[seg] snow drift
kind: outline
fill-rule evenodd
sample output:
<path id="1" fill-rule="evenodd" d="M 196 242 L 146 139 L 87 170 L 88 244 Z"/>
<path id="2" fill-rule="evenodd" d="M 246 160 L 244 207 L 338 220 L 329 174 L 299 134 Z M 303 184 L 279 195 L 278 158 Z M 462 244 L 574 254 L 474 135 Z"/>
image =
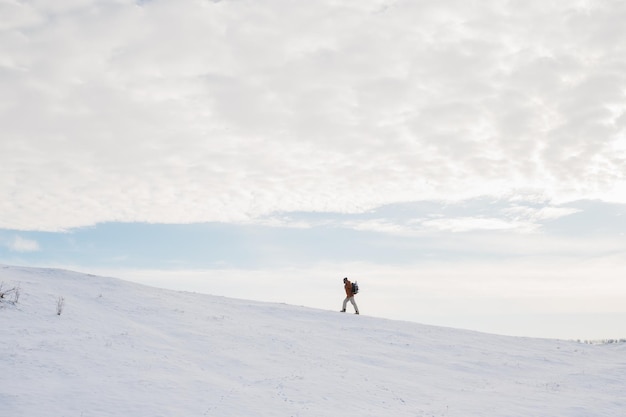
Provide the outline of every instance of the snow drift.
<path id="1" fill-rule="evenodd" d="M 20 286 L 19 302 L 0 301 L 0 417 L 183 416 L 353 416 L 548 417 L 625 416 L 626 352 L 625 345 L 589 345 L 556 340 L 505 337 L 280 304 L 264 303 L 158 289 L 113 279 L 58 270 L 0 266 L 0 284 Z M 58 302 L 61 297 L 65 302 L 58 316 Z"/>

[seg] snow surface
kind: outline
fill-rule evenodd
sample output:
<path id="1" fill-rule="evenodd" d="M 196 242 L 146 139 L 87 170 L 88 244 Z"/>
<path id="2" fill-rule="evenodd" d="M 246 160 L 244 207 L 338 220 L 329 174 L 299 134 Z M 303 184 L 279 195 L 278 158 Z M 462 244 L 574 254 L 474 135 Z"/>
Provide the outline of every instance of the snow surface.
<path id="1" fill-rule="evenodd" d="M 21 286 L 18 303 L 0 302 L 0 417 L 129 416 L 221 416 L 347 416 L 554 417 L 626 416 L 626 345 L 588 345 L 565 341 L 499 336 L 281 304 L 274 304 L 158 289 L 114 279 L 57 270 L 0 266 L 0 284 Z M 56 315 L 59 296 L 66 300 L 61 315 Z M 337 306 L 342 302 L 339 288 Z"/>

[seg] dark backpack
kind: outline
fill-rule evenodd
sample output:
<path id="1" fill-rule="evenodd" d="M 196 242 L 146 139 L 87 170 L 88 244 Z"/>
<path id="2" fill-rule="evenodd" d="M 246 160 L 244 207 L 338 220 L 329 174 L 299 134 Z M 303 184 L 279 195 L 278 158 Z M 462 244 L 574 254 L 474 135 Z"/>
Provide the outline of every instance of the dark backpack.
<path id="1" fill-rule="evenodd" d="M 359 287 L 357 282 L 356 281 L 352 283 L 352 293 L 354 294 L 358 294 L 359 290 Z"/>

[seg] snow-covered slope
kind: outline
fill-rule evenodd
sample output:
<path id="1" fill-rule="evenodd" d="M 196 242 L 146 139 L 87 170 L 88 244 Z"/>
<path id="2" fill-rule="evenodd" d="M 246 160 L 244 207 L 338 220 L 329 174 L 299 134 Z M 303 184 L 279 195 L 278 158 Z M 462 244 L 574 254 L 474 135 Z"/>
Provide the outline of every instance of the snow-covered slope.
<path id="1" fill-rule="evenodd" d="M 557 417 L 626 416 L 626 347 L 622 345 L 586 345 L 563 341 L 505 337 L 300 307 L 162 290 L 113 279 L 64 271 L 0 266 L 0 284 L 21 286 L 18 303 L 0 302 L 0 417 L 173 416 L 240 416 L 360 416 Z M 66 300 L 61 315 L 56 315 L 59 296 Z"/>

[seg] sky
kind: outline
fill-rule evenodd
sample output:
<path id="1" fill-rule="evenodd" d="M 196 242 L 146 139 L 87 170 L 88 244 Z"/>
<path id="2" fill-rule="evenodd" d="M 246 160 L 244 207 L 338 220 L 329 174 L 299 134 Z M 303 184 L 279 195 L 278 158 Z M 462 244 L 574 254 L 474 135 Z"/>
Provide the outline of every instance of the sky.
<path id="1" fill-rule="evenodd" d="M 334 309 L 341 307 L 343 276 L 360 282 L 358 301 L 363 314 L 507 334 L 569 338 L 626 337 L 626 313 L 626 65 L 626 4 L 620 1 L 326 1 L 246 0 L 194 1 L 0 0 L 0 263 L 65 268 L 114 276 L 168 288 Z"/>

